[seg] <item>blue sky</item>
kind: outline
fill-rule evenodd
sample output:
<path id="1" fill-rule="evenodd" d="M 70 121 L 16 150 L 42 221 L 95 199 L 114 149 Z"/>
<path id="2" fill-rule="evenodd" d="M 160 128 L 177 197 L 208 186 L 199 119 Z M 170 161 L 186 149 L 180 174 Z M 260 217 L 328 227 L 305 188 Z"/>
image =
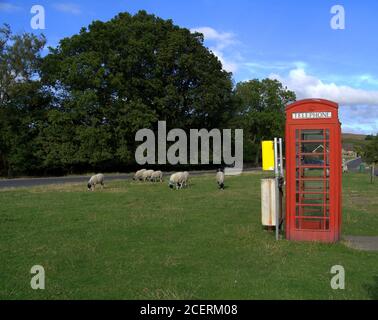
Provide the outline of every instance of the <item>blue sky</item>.
<path id="1" fill-rule="evenodd" d="M 45 7 L 46 21 L 46 29 L 42 31 L 47 37 L 49 45 L 55 46 L 61 38 L 74 34 L 94 20 L 107 21 L 121 11 L 134 13 L 142 9 L 166 19 L 171 19 L 178 25 L 194 30 L 202 31 L 205 35 L 205 44 L 218 56 L 226 70 L 232 71 L 236 82 L 257 78 L 277 78 L 297 93 L 298 98 L 320 97 L 330 99 L 340 103 L 340 114 L 344 132 L 367 133 L 378 133 L 378 65 L 376 61 L 378 54 L 378 42 L 375 38 L 378 30 L 378 1 L 310 0 L 306 1 L 292 0 L 169 0 L 67 1 L 63 0 L 37 1 L 0 0 L 0 22 L 9 23 L 15 32 L 39 32 L 31 28 L 30 23 L 32 16 L 30 10 L 33 5 L 41 5 Z M 345 8 L 345 30 L 335 30 L 331 28 L 331 7 L 338 4 Z"/>

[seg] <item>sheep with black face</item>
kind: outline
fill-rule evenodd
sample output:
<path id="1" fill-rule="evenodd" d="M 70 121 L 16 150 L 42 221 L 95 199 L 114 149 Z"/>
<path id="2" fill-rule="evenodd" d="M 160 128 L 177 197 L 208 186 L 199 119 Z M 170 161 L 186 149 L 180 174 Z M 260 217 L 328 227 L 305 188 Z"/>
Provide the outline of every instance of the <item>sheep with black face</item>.
<path id="1" fill-rule="evenodd" d="M 103 189 L 104 185 L 104 175 L 102 174 L 95 174 L 97 175 L 93 175 L 89 180 L 87 184 L 88 190 L 89 191 L 95 191 L 95 187 L 98 183 L 99 184 L 102 186 Z"/>
<path id="2" fill-rule="evenodd" d="M 185 176 L 183 172 L 178 172 L 173 174 L 172 174 L 169 180 L 169 187 L 172 189 L 176 188 L 176 190 L 181 189 L 182 189 L 183 186 L 185 181 Z"/>

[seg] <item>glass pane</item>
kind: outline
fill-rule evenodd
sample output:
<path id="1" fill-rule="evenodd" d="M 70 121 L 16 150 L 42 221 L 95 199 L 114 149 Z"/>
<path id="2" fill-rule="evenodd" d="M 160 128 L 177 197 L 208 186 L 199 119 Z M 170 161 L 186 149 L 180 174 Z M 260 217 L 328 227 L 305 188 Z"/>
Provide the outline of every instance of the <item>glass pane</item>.
<path id="1" fill-rule="evenodd" d="M 298 229 L 319 230 L 325 230 L 329 229 L 329 204 L 330 206 L 329 193 L 330 184 L 329 180 L 330 172 L 329 153 L 330 149 L 329 140 L 329 129 L 307 129 L 303 130 L 296 130 L 296 180 L 296 226 Z"/>
<path id="2" fill-rule="evenodd" d="M 329 181 L 317 180 L 310 180 L 302 181 L 298 180 L 296 184 L 298 184 L 296 188 L 297 192 L 328 192 L 329 188 Z"/>
<path id="3" fill-rule="evenodd" d="M 324 140 L 324 130 L 302 130 L 301 135 L 301 140 Z"/>
<path id="4" fill-rule="evenodd" d="M 329 219 L 311 218 L 298 218 L 296 221 L 296 227 L 297 229 L 306 230 L 328 230 L 329 228 Z"/>
<path id="5" fill-rule="evenodd" d="M 304 153 L 312 153 L 319 154 L 328 153 L 329 147 L 328 143 L 312 142 L 302 142 L 301 145 L 301 152 Z"/>
<path id="6" fill-rule="evenodd" d="M 307 193 L 309 194 L 303 193 L 297 193 L 296 198 L 296 202 L 299 204 L 317 204 L 321 205 L 323 204 L 328 205 L 329 203 L 328 194 L 322 193 Z"/>
<path id="7" fill-rule="evenodd" d="M 327 156 L 325 161 L 324 159 L 324 155 L 322 154 L 307 154 L 301 156 L 301 160 L 300 165 L 320 166 L 329 165 L 329 161 Z"/>
<path id="8" fill-rule="evenodd" d="M 296 175 L 297 179 L 302 178 L 306 179 L 317 178 L 328 178 L 330 170 L 328 168 L 320 167 L 318 168 L 297 168 L 296 171 Z"/>
<path id="9" fill-rule="evenodd" d="M 302 217 L 304 216 L 323 217 L 324 215 L 324 206 L 321 204 L 297 204 L 297 215 Z"/>

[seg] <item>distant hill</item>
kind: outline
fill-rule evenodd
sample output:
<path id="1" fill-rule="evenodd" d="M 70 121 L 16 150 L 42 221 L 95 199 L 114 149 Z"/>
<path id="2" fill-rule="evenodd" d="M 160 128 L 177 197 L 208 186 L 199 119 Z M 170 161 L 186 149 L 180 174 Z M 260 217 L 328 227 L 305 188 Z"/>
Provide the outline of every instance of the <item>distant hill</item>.
<path id="1" fill-rule="evenodd" d="M 342 135 L 343 142 L 344 140 L 355 141 L 365 141 L 366 137 L 366 135 L 360 134 L 344 133 Z"/>
<path id="2" fill-rule="evenodd" d="M 364 140 L 366 139 L 366 135 L 361 134 L 343 133 L 342 136 L 342 145 L 345 150 L 350 151 L 358 151 L 359 148 L 357 147 L 363 147 L 368 141 Z"/>

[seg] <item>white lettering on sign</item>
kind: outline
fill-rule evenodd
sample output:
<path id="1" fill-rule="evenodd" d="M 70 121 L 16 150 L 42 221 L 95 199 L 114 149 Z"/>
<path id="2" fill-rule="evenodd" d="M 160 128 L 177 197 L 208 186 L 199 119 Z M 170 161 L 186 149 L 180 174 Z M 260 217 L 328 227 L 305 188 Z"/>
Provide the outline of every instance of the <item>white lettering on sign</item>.
<path id="1" fill-rule="evenodd" d="M 293 119 L 327 119 L 332 118 L 332 113 L 330 112 L 306 112 L 302 113 L 293 113 L 292 116 Z"/>

